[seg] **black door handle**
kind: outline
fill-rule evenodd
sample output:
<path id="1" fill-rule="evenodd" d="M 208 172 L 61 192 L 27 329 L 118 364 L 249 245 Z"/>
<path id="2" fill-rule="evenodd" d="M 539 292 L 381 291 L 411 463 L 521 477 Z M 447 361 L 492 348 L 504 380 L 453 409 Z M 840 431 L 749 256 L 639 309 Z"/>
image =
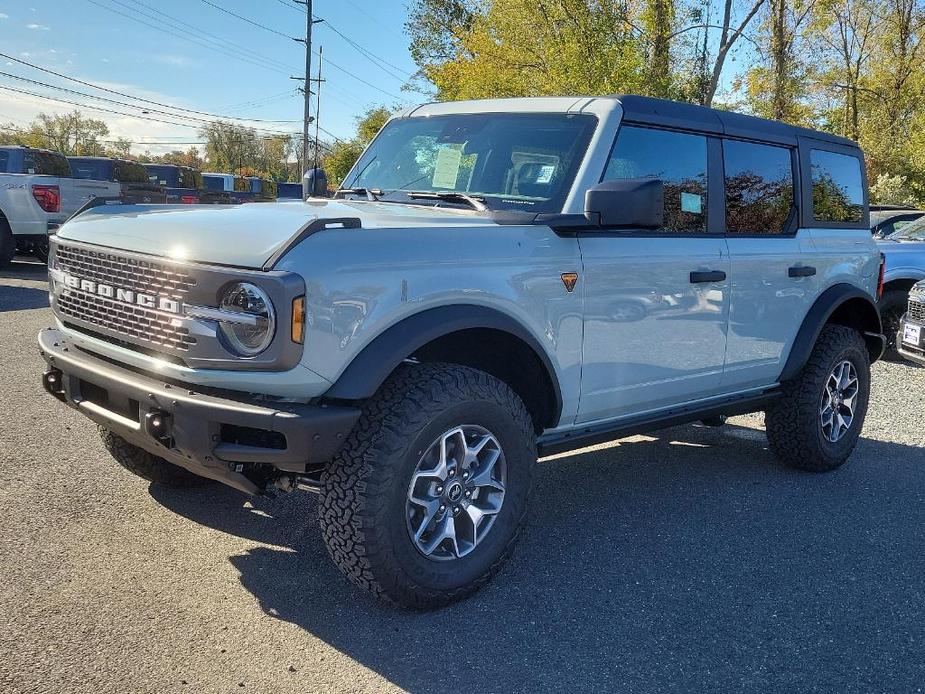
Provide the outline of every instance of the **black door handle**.
<path id="1" fill-rule="evenodd" d="M 722 271 L 695 271 L 690 273 L 690 283 L 711 283 L 724 281 L 726 278 L 726 273 Z"/>
<path id="2" fill-rule="evenodd" d="M 788 272 L 789 278 L 797 278 L 814 276 L 816 273 L 816 268 L 809 266 L 795 266 L 789 268 Z"/>

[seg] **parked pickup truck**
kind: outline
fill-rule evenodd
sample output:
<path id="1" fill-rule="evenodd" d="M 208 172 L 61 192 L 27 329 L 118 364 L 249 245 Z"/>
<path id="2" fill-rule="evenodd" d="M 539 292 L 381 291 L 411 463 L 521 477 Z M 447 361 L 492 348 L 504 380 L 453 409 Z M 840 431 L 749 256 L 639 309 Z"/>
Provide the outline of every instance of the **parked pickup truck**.
<path id="1" fill-rule="evenodd" d="M 164 187 L 151 181 L 145 168 L 138 162 L 122 159 L 103 157 L 81 157 L 73 156 L 68 158 L 75 177 L 82 179 L 99 180 L 120 183 L 122 199 L 129 203 L 162 204 L 167 203 L 167 194 Z"/>
<path id="2" fill-rule="evenodd" d="M 925 216 L 903 225 L 886 239 L 879 240 L 877 243 L 886 260 L 884 293 L 879 303 L 885 333 L 888 341 L 887 354 L 891 357 L 899 357 L 898 346 L 901 328 L 900 321 L 907 308 L 911 288 L 919 281 L 925 279 Z"/>
<path id="3" fill-rule="evenodd" d="M 71 214 L 93 197 L 117 197 L 120 189 L 115 184 L 93 181 L 80 181 L 71 177 L 71 169 L 65 156 L 48 150 L 14 146 L 2 146 L 0 150 L 0 268 L 6 267 L 16 252 L 34 254 L 45 262 L 48 251 L 48 236 Z"/>
<path id="4" fill-rule="evenodd" d="M 628 96 L 518 99 L 430 104 L 392 117 L 348 174 L 336 198 L 277 205 L 95 208 L 66 223 L 52 241 L 49 273 L 55 326 L 39 334 L 45 390 L 101 426 L 103 442 L 121 466 L 156 484 L 183 486 L 213 479 L 254 494 L 302 487 L 318 491 L 321 532 L 333 561 L 359 586 L 392 603 L 414 608 L 442 606 L 477 590 L 502 566 L 523 527 L 537 457 L 696 420 L 719 425 L 725 416 L 764 410 L 769 449 L 789 466 L 818 473 L 844 464 L 858 441 L 869 403 L 870 366 L 885 348 L 876 302 L 882 259 L 870 233 L 864 158 L 857 144 L 840 137 L 699 106 Z"/>
<path id="5" fill-rule="evenodd" d="M 230 174 L 203 172 L 203 179 L 206 190 L 227 196 L 227 201 L 234 203 L 240 203 L 253 202 L 257 196 L 252 192 L 250 182 L 243 177 Z"/>
<path id="6" fill-rule="evenodd" d="M 149 179 L 152 183 L 165 189 L 166 195 L 166 203 L 171 204 L 198 204 L 202 202 L 203 192 L 204 187 L 201 173 L 190 167 L 167 164 L 144 163 L 143 166 L 147 172 Z"/>

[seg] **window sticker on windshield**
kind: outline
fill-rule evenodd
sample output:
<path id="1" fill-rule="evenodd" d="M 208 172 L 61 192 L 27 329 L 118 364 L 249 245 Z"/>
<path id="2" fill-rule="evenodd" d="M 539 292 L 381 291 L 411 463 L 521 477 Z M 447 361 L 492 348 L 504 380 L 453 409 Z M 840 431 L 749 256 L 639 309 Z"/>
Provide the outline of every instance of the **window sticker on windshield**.
<path id="1" fill-rule="evenodd" d="M 551 182 L 555 169 L 555 165 L 545 165 L 540 168 L 536 181 L 537 184 L 547 184 Z"/>
<path id="2" fill-rule="evenodd" d="M 438 151 L 435 164 L 434 173 L 432 179 L 432 187 L 437 188 L 455 189 L 462 158 L 462 153 L 460 149 L 449 147 L 441 147 Z"/>
<path id="3" fill-rule="evenodd" d="M 696 214 L 702 214 L 702 196 L 693 193 L 681 192 L 681 211 L 684 212 Z"/>

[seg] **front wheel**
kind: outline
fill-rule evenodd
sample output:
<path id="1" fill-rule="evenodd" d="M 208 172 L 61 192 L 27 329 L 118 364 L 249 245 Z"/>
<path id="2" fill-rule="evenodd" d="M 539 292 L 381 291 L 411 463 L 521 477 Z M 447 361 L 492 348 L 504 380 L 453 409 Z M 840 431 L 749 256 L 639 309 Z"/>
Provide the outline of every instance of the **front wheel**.
<path id="1" fill-rule="evenodd" d="M 902 361 L 897 349 L 901 319 L 906 312 L 908 301 L 908 292 L 894 289 L 884 293 L 878 305 L 881 315 L 883 330 L 887 340 L 884 358 L 893 361 Z"/>
<path id="2" fill-rule="evenodd" d="M 412 609 L 430 609 L 446 605 L 474 592 L 496 573 L 511 550 L 523 525 L 536 455 L 533 423 L 522 401 L 504 382 L 476 369 L 447 364 L 403 365 L 369 402 L 344 448 L 324 472 L 320 516 L 324 540 L 334 562 L 350 580 L 388 602 Z"/>
<path id="3" fill-rule="evenodd" d="M 104 445 L 113 458 L 119 465 L 135 475 L 155 484 L 173 488 L 184 488 L 204 485 L 210 481 L 152 454 L 141 448 L 130 443 L 107 428 L 100 427 L 100 435 Z"/>
<path id="4" fill-rule="evenodd" d="M 861 335 L 851 328 L 835 325 L 824 328 L 806 365 L 796 377 L 782 385 L 783 395 L 766 413 L 766 432 L 772 452 L 790 466 L 807 471 L 820 472 L 834 470 L 845 462 L 856 446 L 867 412 L 870 389 L 870 368 L 868 351 Z"/>

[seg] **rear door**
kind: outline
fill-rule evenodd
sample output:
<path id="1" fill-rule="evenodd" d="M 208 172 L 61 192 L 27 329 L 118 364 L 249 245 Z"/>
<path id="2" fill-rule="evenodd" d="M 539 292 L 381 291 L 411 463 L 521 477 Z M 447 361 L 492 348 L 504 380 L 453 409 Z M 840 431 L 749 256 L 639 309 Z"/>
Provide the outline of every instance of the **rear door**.
<path id="1" fill-rule="evenodd" d="M 783 362 L 807 312 L 818 294 L 818 269 L 813 261 L 813 243 L 811 231 L 800 229 L 797 204 L 799 159 L 796 147 L 727 139 L 723 143 L 727 238 L 732 266 L 730 320 L 724 385 L 735 390 L 774 383 L 783 368 Z"/>
<path id="2" fill-rule="evenodd" d="M 645 412 L 719 393 L 725 353 L 730 263 L 721 226 L 721 200 L 714 200 L 715 172 L 719 170 L 719 141 L 706 135 L 623 124 L 620 129 L 604 175 L 604 180 L 653 177 L 664 182 L 664 226 L 656 230 L 607 230 L 583 233 L 579 238 L 585 275 L 585 305 L 582 382 L 578 421 L 585 422 Z"/>

